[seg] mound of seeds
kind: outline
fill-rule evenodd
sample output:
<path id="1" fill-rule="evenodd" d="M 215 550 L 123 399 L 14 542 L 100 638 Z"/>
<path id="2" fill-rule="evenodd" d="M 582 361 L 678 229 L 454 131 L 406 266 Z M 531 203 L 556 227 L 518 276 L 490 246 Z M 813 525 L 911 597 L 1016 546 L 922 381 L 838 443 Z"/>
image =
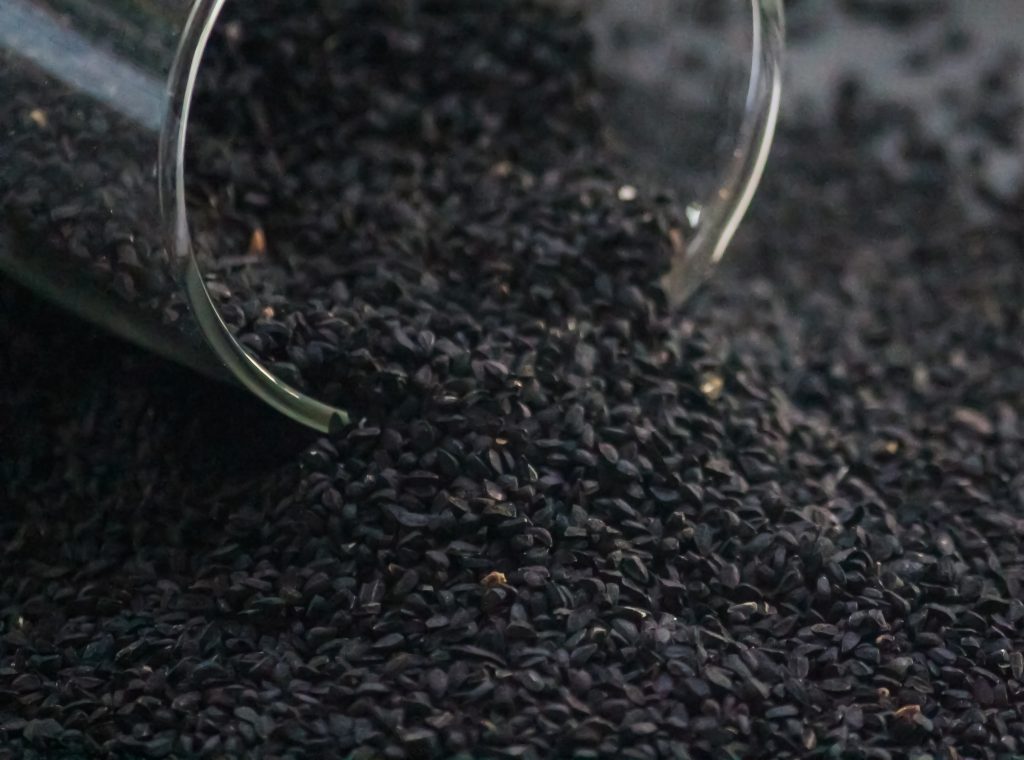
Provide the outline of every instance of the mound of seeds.
<path id="1" fill-rule="evenodd" d="M 0 415 L 7 431 L 0 469 L 0 740 L 24 756 L 407 758 L 1001 758 L 1024 752 L 1024 476 L 1024 276 L 1020 203 L 982 187 L 983 224 L 965 210 L 977 189 L 910 109 L 878 100 L 869 83 L 845 84 L 830 115 L 794 110 L 781 133 L 768 180 L 727 266 L 685 314 L 670 313 L 652 282 L 663 265 L 671 214 L 646 197 L 620 201 L 617 176 L 573 113 L 550 113 L 551 141 L 523 142 L 488 181 L 474 167 L 444 237 L 454 249 L 432 250 L 433 226 L 407 245 L 445 261 L 420 280 L 385 251 L 363 269 L 348 255 L 314 321 L 299 290 L 269 305 L 286 317 L 241 316 L 236 326 L 252 345 L 307 371 L 284 338 L 304 328 L 323 330 L 323 372 L 366 412 L 354 425 L 313 443 L 240 393 L 142 355 L 7 287 L 0 291 Z M 419 149 L 387 130 L 373 139 L 381 162 L 360 158 L 371 205 L 354 219 L 387 219 L 385 155 L 405 167 Z M 964 99 L 960 125 L 983 133 L 993 117 L 985 104 L 1010 98 L 1004 70 L 982 80 L 991 98 Z M 475 306 L 431 295 L 441 277 L 475 290 Z M 468 115 L 498 89 L 462 89 L 447 107 Z M 359 241 L 355 226 L 323 242 L 326 247 Z M 383 238 L 400 242 L 416 206 Z M 565 87 L 564 68 L 551 64 L 552 88 Z M 1012 133 L 1016 110 L 1006 108 L 1000 134 Z M 269 247 L 290 244 L 266 222 Z M 512 13 L 493 29 L 512 39 Z M 451 184 L 465 169 L 449 154 Z M 978 161 L 997 149 L 981 140 Z"/>
<path id="2" fill-rule="evenodd" d="M 538 365 L 508 331 L 513 324 L 536 323 L 519 334 L 536 350 L 551 328 L 562 329 L 585 310 L 588 321 L 632 321 L 620 330 L 623 342 L 653 322 L 643 312 L 680 232 L 670 204 L 649 199 L 618 200 L 624 180 L 616 174 L 600 119 L 600 98 L 590 66 L 590 41 L 581 19 L 552 3 L 505 0 L 482 10 L 476 2 L 346 3 L 336 19 L 310 0 L 230 6 L 203 64 L 204 80 L 195 104 L 190 194 L 197 247 L 222 314 L 244 347 L 286 380 L 328 402 L 364 412 L 409 403 L 412 415 L 426 399 L 439 399 L 448 376 L 490 377 L 495 388 Z M 466 366 L 438 366 L 437 357 Z"/>

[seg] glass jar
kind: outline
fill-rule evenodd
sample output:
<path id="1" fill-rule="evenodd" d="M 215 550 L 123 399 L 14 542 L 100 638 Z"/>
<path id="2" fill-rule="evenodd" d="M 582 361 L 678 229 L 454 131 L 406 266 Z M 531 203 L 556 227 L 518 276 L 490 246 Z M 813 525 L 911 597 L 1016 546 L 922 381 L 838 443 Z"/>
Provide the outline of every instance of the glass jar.
<path id="1" fill-rule="evenodd" d="M 186 154 L 191 105 L 206 46 L 226 0 L 2 0 L 0 10 L 0 269 L 56 302 L 145 347 L 212 376 L 234 379 L 295 420 L 323 431 L 348 420 L 346 411 L 308 396 L 256 359 L 234 336 L 217 307 L 215 276 L 205 270 L 193 244 L 200 232 L 190 222 Z M 779 108 L 783 27 L 782 0 L 523 0 L 581 14 L 593 38 L 594 66 L 610 94 L 602 117 L 638 171 L 663 181 L 685 197 L 688 228 L 673 241 L 674 259 L 664 283 L 670 298 L 680 302 L 702 281 L 724 253 L 753 196 L 766 161 Z M 346 3 L 340 2 L 323 15 L 323 25 L 359 22 L 345 17 Z"/>

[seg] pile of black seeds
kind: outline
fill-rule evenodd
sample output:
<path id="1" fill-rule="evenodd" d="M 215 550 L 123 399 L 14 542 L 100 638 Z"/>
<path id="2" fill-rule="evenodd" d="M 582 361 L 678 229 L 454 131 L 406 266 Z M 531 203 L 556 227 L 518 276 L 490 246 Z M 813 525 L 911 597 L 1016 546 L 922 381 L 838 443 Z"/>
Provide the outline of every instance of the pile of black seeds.
<path id="1" fill-rule="evenodd" d="M 626 341 L 660 319 L 645 313 L 679 231 L 670 203 L 648 197 L 624 202 L 617 197 L 628 180 L 616 168 L 591 65 L 591 44 L 582 19 L 557 3 L 515 0 L 399 3 L 353 0 L 328 13 L 314 0 L 229 4 L 206 54 L 192 120 L 189 193 L 197 248 L 221 313 L 241 344 L 284 379 L 330 403 L 363 410 L 393 407 L 410 399 L 436 397 L 447 380 L 498 387 L 529 371 L 509 362 L 539 362 L 512 341 L 511 325 L 537 321 L 521 335 L 537 351 L 550 328 L 574 319 L 631 321 L 619 338 Z"/>
<path id="2" fill-rule="evenodd" d="M 956 170 L 944 141 L 922 129 L 913 111 L 881 100 L 868 82 L 844 84 L 833 114 L 790 110 L 765 185 L 726 267 L 684 314 L 671 314 L 649 279 L 657 269 L 657 215 L 644 199 L 624 204 L 593 166 L 541 175 L 510 216 L 499 213 L 464 231 L 466 249 L 488 245 L 523 254 L 504 257 L 511 308 L 488 307 L 457 317 L 424 301 L 419 323 L 411 302 L 360 309 L 351 342 L 340 343 L 348 388 L 366 399 L 367 418 L 290 456 L 301 437 L 245 397 L 115 343 L 5 285 L 0 292 L 0 415 L 6 431 L 0 469 L 0 740 L 25 756 L 474 758 L 1005 758 L 1024 753 L 1024 475 L 1024 275 L 1020 205 L 989 201 L 984 224 L 965 211 L 976 182 Z M 452 259 L 471 283 L 494 283 L 497 257 Z M 352 300 L 395 281 L 367 270 Z M 961 115 L 964 129 L 991 116 L 979 97 Z M 994 97 L 1007 97 L 1009 72 L 982 77 Z"/>

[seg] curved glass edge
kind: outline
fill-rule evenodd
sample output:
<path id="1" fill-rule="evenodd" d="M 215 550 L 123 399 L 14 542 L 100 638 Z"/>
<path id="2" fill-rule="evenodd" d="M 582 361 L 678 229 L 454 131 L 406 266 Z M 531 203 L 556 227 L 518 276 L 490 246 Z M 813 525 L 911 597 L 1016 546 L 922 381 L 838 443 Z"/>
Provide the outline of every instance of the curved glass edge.
<path id="1" fill-rule="evenodd" d="M 783 0 L 751 0 L 753 39 L 750 79 L 739 136 L 729 165 L 717 190 L 704 208 L 701 221 L 692 240 L 674 256 L 669 273 L 661 281 L 670 303 L 678 306 L 690 297 L 724 255 L 748 209 L 762 177 L 774 136 L 781 102 L 785 31 Z"/>
<path id="2" fill-rule="evenodd" d="M 185 149 L 190 108 L 202 55 L 225 0 L 198 0 L 193 7 L 182 36 L 168 83 L 168 95 L 171 100 L 169 114 L 161 134 L 158 166 L 161 215 L 172 250 L 182 263 L 185 293 L 193 314 L 204 337 L 217 356 L 243 386 L 274 408 L 297 422 L 325 433 L 349 423 L 349 415 L 343 410 L 322 403 L 293 388 L 276 377 L 246 352 L 236 340 L 221 317 L 206 286 L 191 244 L 185 196 Z"/>

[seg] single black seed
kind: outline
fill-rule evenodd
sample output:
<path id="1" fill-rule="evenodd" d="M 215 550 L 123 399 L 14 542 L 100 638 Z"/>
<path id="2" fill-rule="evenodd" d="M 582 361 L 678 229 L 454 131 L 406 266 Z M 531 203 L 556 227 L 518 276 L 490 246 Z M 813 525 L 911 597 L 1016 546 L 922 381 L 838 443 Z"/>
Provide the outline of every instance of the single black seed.
<path id="1" fill-rule="evenodd" d="M 438 744 L 438 740 L 435 731 L 424 728 L 407 730 L 399 735 L 403 748 L 413 757 L 421 757 L 426 758 L 434 756 L 437 750 Z"/>

